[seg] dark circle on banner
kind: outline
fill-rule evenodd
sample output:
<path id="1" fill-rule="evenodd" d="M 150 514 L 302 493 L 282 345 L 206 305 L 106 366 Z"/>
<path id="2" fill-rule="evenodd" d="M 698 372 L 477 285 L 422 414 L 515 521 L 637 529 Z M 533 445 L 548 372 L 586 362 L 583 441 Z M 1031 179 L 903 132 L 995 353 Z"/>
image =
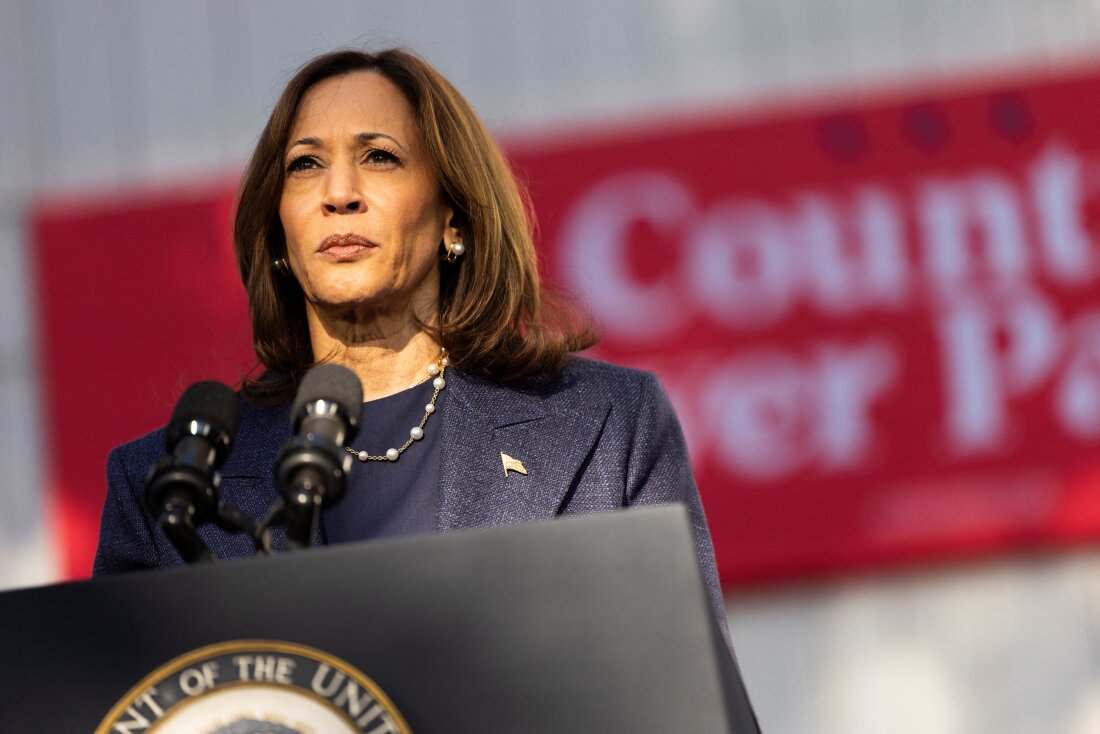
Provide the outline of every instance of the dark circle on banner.
<path id="1" fill-rule="evenodd" d="M 191 734 L 199 730 L 211 734 L 305 734 L 313 731 L 328 734 L 360 734 L 379 730 L 396 734 L 412 734 L 408 724 L 386 694 L 373 680 L 345 661 L 317 649 L 294 643 L 266 640 L 237 640 L 209 645 L 178 656 L 145 677 L 114 705 L 94 734 L 113 734 L 121 730 L 135 734 Z"/>
<path id="2" fill-rule="evenodd" d="M 905 136 L 916 148 L 926 153 L 937 153 L 942 151 L 950 145 L 952 140 L 952 132 L 948 119 L 943 111 L 937 104 L 923 103 L 910 106 L 903 112 L 903 128 Z"/>
<path id="3" fill-rule="evenodd" d="M 820 146 L 831 159 L 844 163 L 856 162 L 867 155 L 870 147 L 868 133 L 861 119 L 856 114 L 839 114 L 824 118 L 818 125 L 817 135 Z"/>
<path id="4" fill-rule="evenodd" d="M 1030 107 L 1022 96 L 1016 93 L 1004 92 L 993 96 L 990 100 L 987 113 L 989 125 L 996 134 L 1013 143 L 1021 143 L 1034 134 L 1034 118 Z"/>

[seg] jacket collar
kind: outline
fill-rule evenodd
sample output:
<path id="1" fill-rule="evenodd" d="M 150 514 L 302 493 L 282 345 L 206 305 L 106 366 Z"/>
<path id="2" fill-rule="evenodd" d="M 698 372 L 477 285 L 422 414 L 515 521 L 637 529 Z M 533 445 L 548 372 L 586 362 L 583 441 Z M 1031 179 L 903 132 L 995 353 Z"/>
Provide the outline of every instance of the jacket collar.
<path id="1" fill-rule="evenodd" d="M 563 511 L 602 431 L 611 405 L 584 404 L 584 411 L 550 407 L 550 396 L 570 387 L 566 375 L 533 379 L 517 387 L 505 387 L 455 368 L 446 371 L 447 403 L 441 412 L 438 531 L 534 521 L 551 517 Z M 241 423 L 248 426 L 249 441 L 236 446 L 222 473 L 224 477 L 256 477 L 252 492 L 266 488 L 250 498 L 250 509 L 259 514 L 277 498 L 271 472 L 280 449 L 290 437 L 289 403 L 263 409 L 249 405 Z M 505 472 L 502 453 L 521 462 L 528 473 Z"/>

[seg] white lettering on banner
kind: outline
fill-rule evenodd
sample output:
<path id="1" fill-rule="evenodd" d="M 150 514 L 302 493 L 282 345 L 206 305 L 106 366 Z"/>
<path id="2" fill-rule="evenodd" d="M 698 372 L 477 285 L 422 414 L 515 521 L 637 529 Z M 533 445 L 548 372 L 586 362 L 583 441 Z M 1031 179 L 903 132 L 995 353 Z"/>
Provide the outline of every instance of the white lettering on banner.
<path id="1" fill-rule="evenodd" d="M 965 293 L 954 305 L 946 307 L 939 321 L 938 335 L 941 341 L 942 371 L 946 393 L 946 430 L 955 450 L 962 455 L 999 450 L 1006 436 L 1010 400 L 1025 395 L 1047 377 L 1061 352 L 1061 325 L 1051 305 L 1037 295 L 1022 292 L 1011 294 L 1000 304 Z"/>
<path id="2" fill-rule="evenodd" d="M 870 413 L 873 403 L 896 380 L 897 364 L 893 349 L 886 341 L 876 339 L 853 345 L 823 343 L 805 360 L 781 351 L 757 350 L 721 366 L 699 393 L 708 399 L 686 418 L 690 420 L 704 420 L 710 431 L 689 431 L 694 440 L 714 440 L 719 459 L 731 472 L 761 480 L 775 479 L 810 465 L 831 472 L 860 467 L 874 447 L 874 433 Z M 694 446 L 693 450 L 705 451 L 710 447 Z"/>
<path id="3" fill-rule="evenodd" d="M 709 311 L 718 322 L 741 328 L 756 328 L 771 324 L 786 314 L 794 297 L 794 283 L 791 276 L 794 267 L 784 231 L 784 222 L 775 208 L 759 202 L 731 203 L 717 204 L 694 232 L 688 252 L 688 286 L 685 291 L 701 310 Z M 672 301 L 668 310 L 688 310 Z"/>
<path id="4" fill-rule="evenodd" d="M 1083 186 L 1083 164 L 1079 156 L 1058 143 L 1048 146 L 1033 166 L 1031 174 L 1031 188 L 1038 217 L 1044 262 L 1048 273 L 1057 281 L 1069 284 L 1085 282 L 1096 276 L 1096 262 L 1091 240 L 1084 227 L 1083 218 L 1086 196 Z"/>
<path id="5" fill-rule="evenodd" d="M 895 198 L 881 188 L 865 187 L 854 193 L 852 209 L 853 220 L 845 218 L 834 201 L 819 194 L 808 194 L 797 197 L 791 219 L 789 236 L 797 253 L 804 253 L 805 259 L 801 272 L 812 301 L 831 314 L 848 315 L 865 308 L 879 306 L 895 308 L 905 304 L 909 276 L 905 253 L 900 207 Z"/>
<path id="6" fill-rule="evenodd" d="M 1100 313 L 1083 316 L 1074 326 L 1072 336 L 1075 347 L 1056 391 L 1056 408 L 1060 421 L 1073 436 L 1084 439 L 1100 437 Z"/>
<path id="7" fill-rule="evenodd" d="M 607 179 L 586 194 L 572 211 L 564 227 L 564 240 L 570 244 L 563 251 L 565 277 L 583 292 L 592 311 L 620 335 L 638 340 L 657 339 L 674 332 L 684 324 L 689 314 L 680 306 L 674 274 L 645 285 L 633 278 L 625 264 L 626 236 L 632 226 L 645 221 L 661 232 L 677 233 L 696 217 L 695 206 L 689 191 L 678 178 L 658 173 L 644 172 L 625 174 Z"/>
<path id="8" fill-rule="evenodd" d="M 1029 164 L 1012 171 L 987 168 L 915 178 L 906 188 L 879 183 L 857 184 L 844 196 L 822 189 L 795 190 L 781 202 L 735 195 L 701 206 L 683 180 L 669 173 L 642 171 L 611 176 L 582 194 L 564 219 L 560 250 L 566 279 L 581 291 L 610 338 L 638 349 L 665 342 L 700 313 L 735 335 L 777 326 L 802 304 L 837 320 L 918 308 L 929 315 L 938 346 L 943 400 L 942 431 L 956 457 L 991 455 L 1011 449 L 1022 428 L 1011 423 L 1015 404 L 1052 388 L 1050 410 L 1056 424 L 1077 440 L 1100 440 L 1100 311 L 1067 323 L 1042 287 L 1080 288 L 1098 279 L 1096 246 L 1085 224 L 1086 205 L 1097 189 L 1085 180 L 1086 162 L 1066 144 L 1051 140 Z M 818 341 L 807 357 L 783 350 L 745 347 L 731 360 L 672 370 L 684 384 L 671 384 L 694 456 L 712 454 L 729 472 L 758 481 L 772 481 L 811 467 L 826 473 L 861 470 L 870 458 L 876 436 L 872 408 L 897 382 L 901 369 L 898 349 L 881 334 L 856 343 Z M 668 272 L 642 280 L 630 270 L 630 232 L 642 222 L 676 244 Z"/>
<path id="9" fill-rule="evenodd" d="M 760 350 L 732 361 L 717 371 L 708 387 L 700 393 L 708 396 L 706 422 L 713 430 L 689 432 L 694 436 L 714 440 L 720 462 L 731 472 L 761 480 L 775 479 L 795 471 L 804 464 L 811 452 L 809 444 L 810 402 L 813 396 L 802 365 L 796 357 L 785 353 Z"/>
<path id="10" fill-rule="evenodd" d="M 1013 401 L 1032 396 L 1045 384 L 1053 385 L 1051 412 L 1057 423 L 1072 439 L 1085 440 L 1100 438 L 1100 311 L 1087 312 L 1067 324 L 1061 321 L 1053 304 L 1035 294 L 1018 294 L 1008 301 L 993 304 L 974 298 L 945 312 L 940 329 L 948 410 L 945 425 L 953 446 L 959 454 L 995 453 L 1011 442 L 1010 412 Z"/>
<path id="11" fill-rule="evenodd" d="M 950 293 L 962 286 L 980 282 L 1025 282 L 1030 272 L 1029 253 L 1025 240 L 1020 201 L 1012 184 L 1002 176 L 994 173 L 985 173 L 951 182 L 939 181 L 924 183 L 918 196 L 918 215 L 923 234 L 924 262 L 932 287 Z M 983 264 L 975 262 L 977 254 L 969 244 L 972 234 L 981 234 Z"/>
<path id="12" fill-rule="evenodd" d="M 826 470 L 850 469 L 862 464 L 871 452 L 875 435 L 870 414 L 873 403 L 896 381 L 899 365 L 893 348 L 886 341 L 876 340 L 849 347 L 825 344 L 818 349 L 815 360 L 818 370 L 821 410 L 816 435 L 821 465 Z"/>
<path id="13" fill-rule="evenodd" d="M 561 238 L 564 277 L 583 293 L 593 313 L 617 339 L 645 343 L 668 337 L 695 313 L 711 314 L 717 324 L 742 332 L 772 327 L 802 300 L 829 316 L 846 317 L 869 308 L 897 310 L 911 305 L 922 292 L 933 299 L 964 286 L 1025 283 L 1042 273 L 1056 282 L 1075 285 L 1097 276 L 1094 251 L 1082 218 L 1086 196 L 1081 158 L 1060 143 L 1050 143 L 1019 181 L 1009 174 L 992 170 L 917 180 L 912 197 L 891 192 L 885 185 L 864 185 L 844 199 L 821 190 L 796 191 L 787 207 L 746 196 L 719 200 L 704 211 L 693 198 L 686 184 L 671 174 L 648 171 L 621 174 L 602 181 L 581 196 L 565 217 Z M 652 282 L 640 282 L 628 268 L 629 232 L 637 223 L 646 223 L 682 243 L 681 274 L 669 273 Z M 906 218 L 917 221 L 917 242 L 906 241 Z M 1029 210 L 1035 212 L 1034 238 L 1025 224 Z"/>
<path id="14" fill-rule="evenodd" d="M 912 286 L 906 254 L 901 201 L 882 186 L 866 186 L 856 190 L 854 210 L 859 243 L 864 253 L 863 267 L 849 284 L 848 291 L 853 299 L 862 297 L 861 304 L 868 306 L 879 304 L 887 308 L 899 309 L 908 301 Z"/>

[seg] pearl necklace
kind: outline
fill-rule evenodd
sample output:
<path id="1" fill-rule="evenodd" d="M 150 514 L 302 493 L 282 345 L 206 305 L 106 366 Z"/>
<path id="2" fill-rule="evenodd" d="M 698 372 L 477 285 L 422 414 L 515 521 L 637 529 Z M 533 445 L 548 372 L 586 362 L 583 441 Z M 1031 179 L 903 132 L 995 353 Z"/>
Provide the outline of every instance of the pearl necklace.
<path id="1" fill-rule="evenodd" d="M 430 416 L 435 412 L 437 400 L 440 393 L 446 386 L 444 375 L 446 369 L 450 364 L 444 347 L 439 362 L 430 364 L 427 368 L 427 375 L 410 387 L 415 387 L 434 377 L 432 384 L 434 389 L 431 400 L 424 408 L 424 414 L 418 425 L 410 429 L 408 439 L 398 448 L 390 448 L 382 455 L 372 455 L 366 450 L 358 451 L 351 447 L 345 447 L 346 451 L 357 458 L 361 462 L 365 463 L 369 461 L 383 461 L 396 462 L 405 451 L 416 441 L 421 440 L 424 436 L 424 428 Z"/>

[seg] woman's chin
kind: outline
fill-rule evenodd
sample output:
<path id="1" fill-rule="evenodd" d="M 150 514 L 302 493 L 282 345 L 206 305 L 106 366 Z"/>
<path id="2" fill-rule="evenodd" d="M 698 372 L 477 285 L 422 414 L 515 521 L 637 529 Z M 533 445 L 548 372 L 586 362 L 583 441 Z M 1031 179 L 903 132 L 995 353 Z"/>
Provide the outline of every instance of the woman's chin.
<path id="1" fill-rule="evenodd" d="M 409 321 L 415 321 L 414 314 L 420 314 L 421 318 L 430 318 L 439 299 L 438 289 L 425 284 L 418 290 L 397 289 L 385 284 L 369 284 L 360 279 L 356 282 L 341 282 L 313 283 L 318 287 L 307 290 L 307 305 L 325 318 L 333 318 L 346 321 L 360 322 L 379 319 Z"/>
<path id="2" fill-rule="evenodd" d="M 323 294 L 311 302 L 314 308 L 326 316 L 340 319 L 357 321 L 389 315 L 397 315 L 407 311 L 411 312 L 411 306 L 407 301 L 401 301 L 390 296 L 373 293 L 353 292 Z"/>

